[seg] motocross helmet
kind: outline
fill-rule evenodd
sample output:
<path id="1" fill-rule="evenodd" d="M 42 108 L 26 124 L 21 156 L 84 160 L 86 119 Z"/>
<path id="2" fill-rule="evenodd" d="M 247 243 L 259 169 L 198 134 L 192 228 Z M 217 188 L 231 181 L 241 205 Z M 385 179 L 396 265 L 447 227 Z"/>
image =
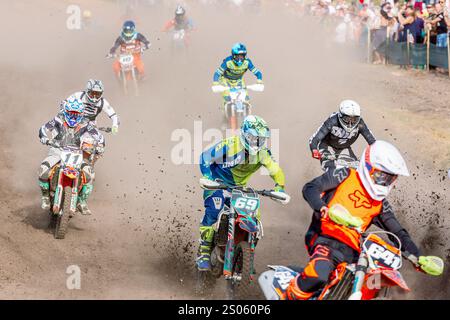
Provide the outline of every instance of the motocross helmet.
<path id="1" fill-rule="evenodd" d="M 183 22 L 185 14 L 185 10 L 182 5 L 178 5 L 175 11 L 175 19 L 177 23 L 179 23 Z"/>
<path id="2" fill-rule="evenodd" d="M 126 41 L 130 41 L 135 37 L 137 33 L 136 31 L 136 27 L 134 22 L 130 20 L 126 21 L 125 21 L 122 28 L 122 32 L 121 34 L 122 38 Z"/>
<path id="3" fill-rule="evenodd" d="M 89 79 L 86 86 L 86 95 L 89 101 L 93 103 L 97 103 L 102 97 L 104 91 L 104 87 L 102 82 L 101 80 Z"/>
<path id="4" fill-rule="evenodd" d="M 357 172 L 365 189 L 373 200 L 382 201 L 388 194 L 392 188 L 398 176 L 410 176 L 404 159 L 396 147 L 385 141 L 378 140 L 372 144 L 366 147 L 361 157 L 360 163 Z"/>
<path id="5" fill-rule="evenodd" d="M 74 127 L 81 122 L 83 118 L 84 106 L 83 102 L 79 99 L 74 96 L 70 96 L 67 100 L 64 101 L 63 112 L 65 121 L 69 127 Z"/>
<path id="6" fill-rule="evenodd" d="M 232 48 L 231 52 L 233 61 L 237 66 L 241 66 L 246 58 L 247 52 L 247 50 L 244 44 L 240 43 L 236 43 Z"/>
<path id="7" fill-rule="evenodd" d="M 347 132 L 350 132 L 356 128 L 360 122 L 361 116 L 360 108 L 359 104 L 354 101 L 350 100 L 343 100 L 339 106 L 338 118 L 341 125 Z"/>
<path id="8" fill-rule="evenodd" d="M 250 154 L 255 155 L 266 146 L 268 138 L 270 138 L 270 130 L 266 122 L 262 118 L 252 115 L 248 115 L 243 121 L 240 131 L 240 140 L 244 147 Z"/>

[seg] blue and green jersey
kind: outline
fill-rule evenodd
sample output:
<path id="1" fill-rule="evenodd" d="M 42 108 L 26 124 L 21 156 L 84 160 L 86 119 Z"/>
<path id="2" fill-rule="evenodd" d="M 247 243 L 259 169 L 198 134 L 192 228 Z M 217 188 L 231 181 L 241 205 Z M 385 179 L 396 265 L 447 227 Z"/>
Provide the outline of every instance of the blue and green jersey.
<path id="1" fill-rule="evenodd" d="M 230 56 L 225 59 L 221 65 L 214 74 L 213 81 L 218 82 L 221 77 L 223 77 L 229 80 L 233 80 L 234 81 L 242 79 L 246 71 L 249 70 L 256 76 L 258 80 L 262 80 L 262 72 L 255 67 L 250 59 L 246 58 L 243 62 L 241 66 L 237 66 L 233 61 L 232 56 Z"/>
<path id="2" fill-rule="evenodd" d="M 233 136 L 223 140 L 212 147 L 203 152 L 200 158 L 200 167 L 202 174 L 212 180 L 219 179 L 229 186 L 245 186 L 253 173 L 255 173 L 262 165 L 266 168 L 277 186 L 284 188 L 285 182 L 285 177 L 283 172 L 279 165 L 273 159 L 269 149 L 264 148 L 255 155 L 250 155 L 245 149 L 238 136 Z"/>

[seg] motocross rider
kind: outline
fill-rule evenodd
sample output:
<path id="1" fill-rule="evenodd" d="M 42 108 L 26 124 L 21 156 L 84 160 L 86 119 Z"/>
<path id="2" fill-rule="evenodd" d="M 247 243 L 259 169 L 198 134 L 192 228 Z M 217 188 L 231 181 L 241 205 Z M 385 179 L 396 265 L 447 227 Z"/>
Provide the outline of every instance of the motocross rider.
<path id="1" fill-rule="evenodd" d="M 96 152 L 98 157 L 102 154 L 104 149 L 104 138 L 91 122 L 83 116 L 84 108 L 83 102 L 75 96 L 71 96 L 63 102 L 63 111 L 57 114 L 55 118 L 43 125 L 39 131 L 39 137 L 42 144 L 51 146 L 47 157 L 42 161 L 39 172 L 39 184 L 42 192 L 41 203 L 41 208 L 45 210 L 49 210 L 51 205 L 50 198 L 50 185 L 49 180 L 53 167 L 60 162 L 60 149 L 56 147 L 73 146 L 79 148 L 83 139 L 88 135 L 97 142 Z M 90 193 L 88 185 L 92 179 L 92 170 L 91 165 L 88 161 L 84 161 L 81 168 L 85 178 L 85 184 L 80 192 L 78 208 L 82 214 L 89 214 L 90 212 L 87 206 L 87 197 Z"/>
<path id="2" fill-rule="evenodd" d="M 272 159 L 270 150 L 266 146 L 267 141 L 270 136 L 270 131 L 265 121 L 261 117 L 250 115 L 245 118 L 240 129 L 240 135 L 233 136 L 225 139 L 203 152 L 200 158 L 200 169 L 204 178 L 210 180 L 214 180 L 218 179 L 228 186 L 245 186 L 251 175 L 257 171 L 263 165 L 268 171 L 275 183 L 274 191 L 282 193 L 286 199 L 281 203 L 288 203 L 290 198 L 284 191 L 285 179 L 284 173 L 277 163 Z M 219 213 L 223 210 L 225 205 L 229 205 L 230 199 L 230 192 L 222 190 L 205 190 L 203 195 L 204 201 L 205 211 L 200 228 L 200 242 L 197 259 L 197 266 L 199 271 L 206 271 L 210 270 L 210 257 L 214 232 L 213 225 L 217 221 Z"/>
<path id="3" fill-rule="evenodd" d="M 324 122 L 309 140 L 310 149 L 312 153 L 312 157 L 320 160 L 324 171 L 335 167 L 335 161 L 327 159 L 327 156 L 333 155 L 337 157 L 347 148 L 350 157 L 357 159 L 350 146 L 356 141 L 361 133 L 369 145 L 373 144 L 376 140 L 371 131 L 370 131 L 362 118 L 359 104 L 351 100 L 343 100 L 339 106 L 339 111 L 331 114 L 329 118 Z M 333 150 L 332 154 L 329 149 Z"/>
<path id="4" fill-rule="evenodd" d="M 116 40 L 107 57 L 109 58 L 113 57 L 119 47 L 120 49 L 120 53 L 124 53 L 131 52 L 134 58 L 134 64 L 139 74 L 140 79 L 143 80 L 145 75 L 144 64 L 141 58 L 141 53 L 149 48 L 151 44 L 144 35 L 136 31 L 136 27 L 134 22 L 130 20 L 126 20 L 123 25 L 121 34 Z M 117 78 L 119 78 L 120 74 L 121 67 L 120 63 L 117 59 L 113 64 L 113 68 Z"/>
<path id="5" fill-rule="evenodd" d="M 328 215 L 329 208 L 337 203 L 344 206 L 354 218 L 359 217 L 362 221 L 361 232 L 365 231 L 373 224 L 382 229 L 393 233 L 400 239 L 402 252 L 408 257 L 418 257 L 420 270 L 433 275 L 440 275 L 442 266 L 435 265 L 432 259 L 422 256 L 418 248 L 408 233 L 398 221 L 390 204 L 386 199 L 398 176 L 410 176 L 406 164 L 400 153 L 394 146 L 387 142 L 379 140 L 364 149 L 358 169 L 342 168 L 327 171 L 322 175 L 305 184 L 303 188 L 303 196 L 314 211 L 311 223 L 305 237 L 306 245 L 310 259 L 306 267 L 290 283 L 286 291 L 288 299 L 303 300 L 313 297 L 315 293 L 328 283 L 330 275 L 339 263 L 345 262 L 350 263 L 356 262 L 359 255 L 361 234 L 355 230 L 333 222 Z"/>
<path id="6" fill-rule="evenodd" d="M 230 56 L 223 60 L 222 65 L 214 72 L 212 91 L 215 92 L 220 92 L 222 86 L 234 87 L 245 86 L 243 77 L 247 70 L 249 70 L 257 77 L 257 83 L 260 87 L 259 91 L 263 91 L 264 87 L 262 79 L 262 73 L 254 66 L 252 61 L 247 56 L 247 50 L 244 44 L 240 43 L 236 43 L 232 48 Z M 224 104 L 230 101 L 229 91 L 223 92 Z M 247 100 L 249 99 L 247 95 Z"/>
<path id="7" fill-rule="evenodd" d="M 76 92 L 68 98 L 75 97 L 83 102 L 84 108 L 83 114 L 86 119 L 90 121 L 92 125 L 96 126 L 96 118 L 103 110 L 112 121 L 111 133 L 115 135 L 118 133 L 120 121 L 118 116 L 113 108 L 103 96 L 104 88 L 102 81 L 93 79 L 89 79 L 87 83 L 85 91 Z M 93 183 L 95 179 L 94 162 L 91 165 L 91 171 L 92 179 L 85 186 L 85 200 L 83 204 L 84 212 L 88 212 L 90 215 L 90 211 L 87 205 L 87 199 L 93 190 Z M 61 105 L 61 113 L 65 112 L 63 111 L 64 103 L 68 100 L 64 100 Z M 103 135 L 100 135 L 103 141 Z"/>
<path id="8" fill-rule="evenodd" d="M 164 27 L 162 31 L 166 32 L 172 29 L 177 30 L 175 31 L 182 30 L 189 31 L 193 29 L 193 24 L 192 20 L 187 17 L 186 14 L 186 10 L 180 5 L 178 5 L 175 11 L 175 17 L 167 22 Z"/>

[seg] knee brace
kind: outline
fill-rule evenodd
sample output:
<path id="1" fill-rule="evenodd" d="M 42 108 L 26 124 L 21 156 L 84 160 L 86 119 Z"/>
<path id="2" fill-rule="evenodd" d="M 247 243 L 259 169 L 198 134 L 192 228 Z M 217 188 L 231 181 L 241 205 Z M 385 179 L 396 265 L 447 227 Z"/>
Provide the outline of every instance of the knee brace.
<path id="1" fill-rule="evenodd" d="M 43 181 L 48 181 L 51 168 L 50 164 L 46 161 L 41 164 L 38 175 L 40 180 Z"/>
<path id="2" fill-rule="evenodd" d="M 93 175 L 91 166 L 85 163 L 83 163 L 81 167 L 81 171 L 82 171 L 84 175 L 85 181 L 86 184 L 91 182 L 93 179 Z"/>

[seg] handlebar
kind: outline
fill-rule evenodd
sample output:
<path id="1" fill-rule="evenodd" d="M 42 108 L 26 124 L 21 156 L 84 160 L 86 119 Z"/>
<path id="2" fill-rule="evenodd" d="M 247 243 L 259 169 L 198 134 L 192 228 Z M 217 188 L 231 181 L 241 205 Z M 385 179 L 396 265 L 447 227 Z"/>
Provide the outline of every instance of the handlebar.
<path id="1" fill-rule="evenodd" d="M 219 85 L 213 86 L 216 88 L 212 90 L 216 93 L 220 93 L 234 89 L 247 90 L 255 91 L 256 92 L 260 92 L 264 91 L 264 86 L 261 84 L 250 84 L 252 85 L 242 86 L 233 87 L 229 86 Z"/>
<path id="2" fill-rule="evenodd" d="M 98 127 L 98 130 L 101 131 L 108 133 L 111 133 L 112 132 L 112 128 L 110 127 Z"/>
<path id="3" fill-rule="evenodd" d="M 274 194 L 274 191 L 265 189 L 261 190 L 258 190 L 241 186 L 228 186 L 219 180 L 214 181 L 207 179 L 201 178 L 200 183 L 203 188 L 207 190 L 239 190 L 245 192 L 253 192 L 259 194 L 259 195 L 268 197 L 275 200 L 285 201 L 289 196 L 284 197 L 280 195 Z"/>

